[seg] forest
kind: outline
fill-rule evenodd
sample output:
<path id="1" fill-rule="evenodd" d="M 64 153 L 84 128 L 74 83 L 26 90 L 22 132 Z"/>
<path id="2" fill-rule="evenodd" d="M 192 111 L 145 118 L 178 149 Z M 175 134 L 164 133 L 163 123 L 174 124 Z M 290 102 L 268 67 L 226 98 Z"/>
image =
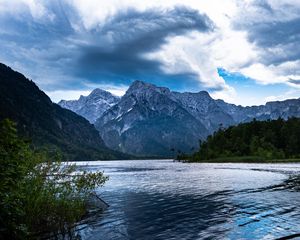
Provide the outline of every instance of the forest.
<path id="1" fill-rule="evenodd" d="M 192 161 L 196 162 L 201 161 L 213 160 L 218 161 L 230 161 L 234 160 L 241 161 L 265 161 L 285 159 L 296 160 L 300 157 L 300 118 L 290 118 L 286 120 L 280 118 L 276 120 L 258 121 L 254 119 L 250 122 L 241 124 L 224 129 L 222 127 L 212 135 L 208 136 L 206 140 L 200 143 L 200 147 L 197 152 L 190 156 L 179 155 L 177 159 Z"/>

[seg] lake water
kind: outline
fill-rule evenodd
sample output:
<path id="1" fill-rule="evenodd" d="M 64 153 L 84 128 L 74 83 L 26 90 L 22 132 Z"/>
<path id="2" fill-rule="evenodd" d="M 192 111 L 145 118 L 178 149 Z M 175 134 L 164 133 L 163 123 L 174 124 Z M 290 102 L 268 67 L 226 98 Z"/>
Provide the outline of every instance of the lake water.
<path id="1" fill-rule="evenodd" d="M 86 226 L 81 232 L 83 239 L 95 240 L 122 239 L 152 240 L 169 239 L 183 240 L 196 239 L 274 239 L 293 234 L 300 233 L 300 191 L 298 191 L 296 182 L 300 183 L 296 176 L 300 173 L 300 164 L 191 164 L 175 162 L 171 160 L 144 160 L 140 161 L 120 161 L 90 162 L 86 168 L 90 170 L 103 170 L 110 178 L 106 185 L 98 190 L 99 194 L 110 206 L 101 216 L 97 216 L 94 222 Z"/>

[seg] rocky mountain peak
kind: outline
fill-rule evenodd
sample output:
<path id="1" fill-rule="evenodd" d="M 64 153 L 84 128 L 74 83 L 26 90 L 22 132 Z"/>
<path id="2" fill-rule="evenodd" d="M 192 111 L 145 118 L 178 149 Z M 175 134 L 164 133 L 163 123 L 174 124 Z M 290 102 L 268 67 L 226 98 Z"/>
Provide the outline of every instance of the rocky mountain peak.
<path id="1" fill-rule="evenodd" d="M 110 93 L 107 91 L 103 90 L 99 88 L 97 88 L 93 90 L 90 94 L 91 95 L 101 95 L 106 93 Z"/>
<path id="2" fill-rule="evenodd" d="M 220 128 L 220 126 L 225 127 L 244 122 L 251 121 L 254 117 L 258 120 L 275 119 L 279 117 L 286 119 L 291 116 L 300 117 L 300 100 L 296 99 L 279 102 L 272 102 L 260 106 L 244 107 L 227 103 L 222 100 L 214 100 L 207 91 L 191 92 L 176 92 L 164 87 L 159 87 L 153 84 L 137 80 L 132 83 L 123 97 L 115 101 L 109 102 L 113 95 L 100 89 L 95 89 L 88 97 L 84 97 L 86 100 L 85 104 L 79 104 L 80 108 L 78 113 L 93 122 L 107 145 L 113 149 L 128 153 L 145 156 L 172 156 L 170 149 L 177 149 L 185 152 L 189 152 L 198 147 L 199 139 L 204 140 L 207 135 L 212 133 Z"/>
<path id="3" fill-rule="evenodd" d="M 93 90 L 87 97 L 88 98 L 93 98 L 97 97 L 95 98 L 99 97 L 103 99 L 115 98 L 119 98 L 118 97 L 107 91 L 103 90 L 99 88 L 97 88 Z"/>
<path id="4" fill-rule="evenodd" d="M 92 124 L 93 123 L 95 122 L 97 118 L 101 117 L 104 112 L 113 106 L 118 102 L 120 98 L 107 91 L 97 88 L 96 88 L 87 96 L 82 96 L 77 100 L 65 101 L 67 100 L 61 100 L 58 104 L 63 107 L 73 111 L 89 120 Z"/>
<path id="5" fill-rule="evenodd" d="M 211 98 L 211 97 L 207 91 L 198 91 L 200 92 L 196 93 L 197 95 L 205 97 Z"/>
<path id="6" fill-rule="evenodd" d="M 170 90 L 168 88 L 164 87 L 159 87 L 153 84 L 145 82 L 139 80 L 135 80 L 130 86 L 125 95 L 139 95 L 147 93 L 155 92 L 165 94 L 169 94 L 170 92 Z"/>

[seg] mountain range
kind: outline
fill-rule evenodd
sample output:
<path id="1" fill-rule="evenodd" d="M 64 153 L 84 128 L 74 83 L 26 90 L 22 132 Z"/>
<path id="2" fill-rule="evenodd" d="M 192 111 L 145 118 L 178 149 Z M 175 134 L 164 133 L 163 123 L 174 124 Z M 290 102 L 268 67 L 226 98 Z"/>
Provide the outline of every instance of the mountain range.
<path id="1" fill-rule="evenodd" d="M 32 145 L 36 148 L 46 148 L 51 152 L 59 150 L 63 156 L 63 160 L 89 160 L 112 159 L 121 159 L 128 158 L 128 155 L 109 149 L 101 138 L 98 131 L 83 117 L 52 102 L 48 96 L 36 86 L 36 84 L 28 79 L 23 75 L 0 63 L 0 120 L 8 118 L 14 121 L 17 125 L 18 133 L 32 141 Z"/>
<path id="2" fill-rule="evenodd" d="M 84 117 L 90 121 L 92 123 L 93 123 L 108 109 L 116 104 L 120 99 L 121 98 L 114 95 L 107 91 L 102 90 L 98 88 L 90 92 L 89 96 L 82 96 L 77 100 L 73 100 L 69 101 L 61 100 L 59 103 L 60 106 L 64 108 L 68 109 Z"/>
<path id="3" fill-rule="evenodd" d="M 152 84 L 139 81 L 134 81 L 124 95 L 120 98 L 100 89 L 95 89 L 88 97 L 82 97 L 78 100 L 66 101 L 63 100 L 58 104 L 73 111 L 87 118 L 90 122 L 94 124 L 107 146 L 115 150 L 140 156 L 151 156 L 168 157 L 173 156 L 179 152 L 190 153 L 199 147 L 199 140 L 203 140 L 221 127 L 226 127 L 240 123 L 251 121 L 254 117 L 258 120 L 276 119 L 280 117 L 286 119 L 293 116 L 300 117 L 300 99 L 294 99 L 283 101 L 269 102 L 264 105 L 259 106 L 245 107 L 227 103 L 222 100 L 215 100 L 205 91 L 201 91 L 197 93 L 183 92 L 185 93 L 176 92 L 164 87 L 158 87 Z"/>
<path id="4" fill-rule="evenodd" d="M 141 157 L 172 157 L 179 153 L 190 153 L 199 148 L 199 142 L 220 128 L 251 121 L 252 119 L 263 120 L 294 117 L 300 117 L 300 99 L 293 99 L 282 101 L 269 102 L 264 105 L 245 107 L 227 103 L 222 100 L 215 100 L 205 91 L 194 93 L 186 92 L 182 93 L 173 91 L 165 87 L 160 87 L 141 81 L 134 81 L 122 97 L 115 96 L 109 92 L 99 89 L 93 90 L 89 96 L 82 96 L 77 100 L 66 101 L 62 100 L 57 104 L 53 103 L 47 95 L 37 87 L 35 83 L 29 80 L 23 75 L 0 63 L 0 119 L 9 118 L 16 122 L 19 133 L 25 137 L 32 139 L 32 145 L 38 148 L 45 148 L 55 151 L 59 149 L 63 154 L 64 160 L 84 160 L 123 159 L 130 158 L 134 155 Z"/>

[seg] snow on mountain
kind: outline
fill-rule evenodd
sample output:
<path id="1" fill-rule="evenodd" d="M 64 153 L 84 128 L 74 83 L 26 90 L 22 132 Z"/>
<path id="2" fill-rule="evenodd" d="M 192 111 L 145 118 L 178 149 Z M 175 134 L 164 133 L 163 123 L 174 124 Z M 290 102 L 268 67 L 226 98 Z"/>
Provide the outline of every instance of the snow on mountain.
<path id="1" fill-rule="evenodd" d="M 191 114 L 191 110 L 186 109 L 188 104 L 184 104 L 185 98 L 180 98 L 177 93 L 172 92 L 167 88 L 157 86 L 139 81 L 135 81 L 129 88 L 126 93 L 117 104 L 104 113 L 102 117 L 97 120 L 95 124 L 100 133 L 107 145 L 114 149 L 118 149 L 122 151 L 138 155 L 159 156 L 170 156 L 174 155 L 174 151 L 190 152 L 198 147 L 200 139 L 204 139 L 209 133 L 207 129 L 203 123 L 196 118 L 200 117 L 196 114 Z"/>
<path id="2" fill-rule="evenodd" d="M 186 92 L 182 93 L 176 92 L 172 92 L 172 96 L 178 102 L 192 115 L 197 119 L 206 127 L 209 132 L 212 132 L 219 128 L 221 125 L 224 127 L 235 124 L 233 118 L 216 103 L 214 99 L 211 98 L 209 94 L 205 90 L 197 93 L 192 93 Z"/>
<path id="3" fill-rule="evenodd" d="M 168 157 L 173 156 L 179 152 L 184 152 L 188 153 L 198 148 L 199 140 L 204 140 L 207 136 L 220 128 L 244 122 L 250 121 L 254 118 L 261 120 L 293 117 L 300 117 L 300 99 L 295 99 L 278 102 L 270 102 L 265 105 L 248 107 L 244 107 L 227 103 L 222 100 L 213 100 L 208 93 L 204 91 L 196 93 L 183 92 L 185 93 L 174 92 L 165 87 L 158 87 L 152 84 L 139 81 L 135 81 L 131 85 L 123 97 L 120 98 L 100 89 L 95 89 L 89 96 L 85 97 L 81 96 L 79 100 L 69 101 L 61 101 L 59 104 L 63 107 L 67 108 L 87 118 L 90 122 L 94 123 L 96 127 L 107 146 L 113 149 L 132 154 L 143 156 L 159 156 Z"/>
<path id="4" fill-rule="evenodd" d="M 58 103 L 60 106 L 73 111 L 78 114 L 84 117 L 92 123 L 94 123 L 95 122 L 97 118 L 101 117 L 104 112 L 108 109 L 115 105 L 119 100 L 120 98 L 108 92 L 97 88 L 97 89 L 93 90 L 88 96 L 82 96 L 77 100 L 69 100 L 71 101 L 62 100 Z"/>
<path id="5" fill-rule="evenodd" d="M 300 117 L 300 99 L 288 99 L 290 100 L 280 101 L 268 102 L 264 105 L 247 107 L 237 106 L 233 104 L 229 104 L 221 100 L 216 100 L 216 103 L 225 111 L 232 116 L 236 124 L 243 122 L 248 122 L 254 119 L 261 120 L 268 120 L 268 119 L 272 120 L 280 118 L 287 119 L 290 117 Z"/>

